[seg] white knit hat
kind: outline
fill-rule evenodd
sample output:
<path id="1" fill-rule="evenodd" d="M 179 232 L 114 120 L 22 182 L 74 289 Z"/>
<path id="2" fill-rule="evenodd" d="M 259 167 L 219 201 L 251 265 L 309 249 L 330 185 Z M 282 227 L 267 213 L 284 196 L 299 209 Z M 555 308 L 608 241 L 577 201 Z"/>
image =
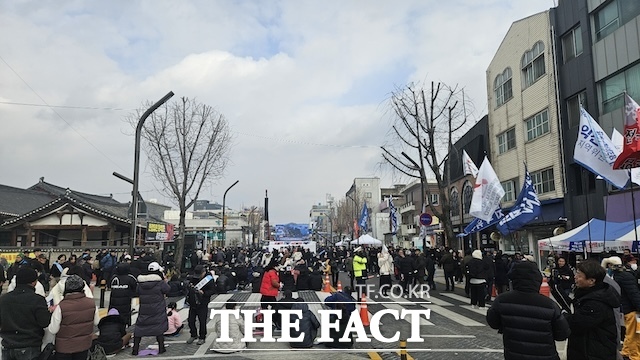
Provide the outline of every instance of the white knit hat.
<path id="1" fill-rule="evenodd" d="M 482 254 L 481 250 L 474 250 L 472 253 L 472 258 L 479 259 L 481 260 L 482 258 Z"/>

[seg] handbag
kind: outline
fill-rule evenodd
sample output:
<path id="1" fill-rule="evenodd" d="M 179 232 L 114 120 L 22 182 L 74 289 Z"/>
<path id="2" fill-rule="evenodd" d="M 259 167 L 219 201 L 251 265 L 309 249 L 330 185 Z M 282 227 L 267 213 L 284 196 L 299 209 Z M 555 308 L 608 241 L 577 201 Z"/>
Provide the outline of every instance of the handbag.
<path id="1" fill-rule="evenodd" d="M 55 358 L 55 345 L 52 343 L 47 343 L 38 358 L 38 360 L 54 360 Z"/>

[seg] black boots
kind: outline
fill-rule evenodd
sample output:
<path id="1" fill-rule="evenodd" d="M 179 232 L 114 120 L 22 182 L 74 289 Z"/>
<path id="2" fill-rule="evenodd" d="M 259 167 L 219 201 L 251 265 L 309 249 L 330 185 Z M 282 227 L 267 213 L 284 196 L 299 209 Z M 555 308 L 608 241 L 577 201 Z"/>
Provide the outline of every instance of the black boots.
<path id="1" fill-rule="evenodd" d="M 158 354 L 161 354 L 166 352 L 166 349 L 164 343 L 164 336 L 162 335 L 156 337 L 158 344 Z"/>
<path id="2" fill-rule="evenodd" d="M 140 343 L 141 341 L 141 337 L 134 337 L 134 343 L 132 351 L 132 355 L 135 356 L 137 356 L 139 352 Z"/>

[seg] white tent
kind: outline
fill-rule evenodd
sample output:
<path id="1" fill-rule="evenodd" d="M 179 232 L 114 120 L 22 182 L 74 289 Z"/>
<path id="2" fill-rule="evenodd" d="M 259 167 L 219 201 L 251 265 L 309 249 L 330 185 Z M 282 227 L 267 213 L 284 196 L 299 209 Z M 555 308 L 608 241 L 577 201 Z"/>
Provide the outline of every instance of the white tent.
<path id="1" fill-rule="evenodd" d="M 333 245 L 338 246 L 343 246 L 345 245 L 343 241 L 338 241 L 340 242 L 337 242 Z"/>
<path id="2" fill-rule="evenodd" d="M 351 245 L 367 245 L 382 246 L 382 241 L 374 238 L 368 234 L 364 234 L 357 239 L 350 242 Z"/>

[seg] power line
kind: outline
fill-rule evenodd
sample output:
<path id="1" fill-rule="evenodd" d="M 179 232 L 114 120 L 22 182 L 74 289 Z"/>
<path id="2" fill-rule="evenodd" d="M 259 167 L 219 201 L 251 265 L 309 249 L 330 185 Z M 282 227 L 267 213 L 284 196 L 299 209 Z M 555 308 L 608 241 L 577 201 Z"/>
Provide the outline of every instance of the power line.
<path id="1" fill-rule="evenodd" d="M 120 111 L 135 111 L 136 109 L 115 108 L 105 107 L 76 106 L 64 105 L 54 105 L 42 104 L 26 103 L 7 101 L 0 101 L 0 104 L 14 105 L 19 106 L 44 107 L 55 108 L 71 109 L 90 110 L 97 110 Z"/>

